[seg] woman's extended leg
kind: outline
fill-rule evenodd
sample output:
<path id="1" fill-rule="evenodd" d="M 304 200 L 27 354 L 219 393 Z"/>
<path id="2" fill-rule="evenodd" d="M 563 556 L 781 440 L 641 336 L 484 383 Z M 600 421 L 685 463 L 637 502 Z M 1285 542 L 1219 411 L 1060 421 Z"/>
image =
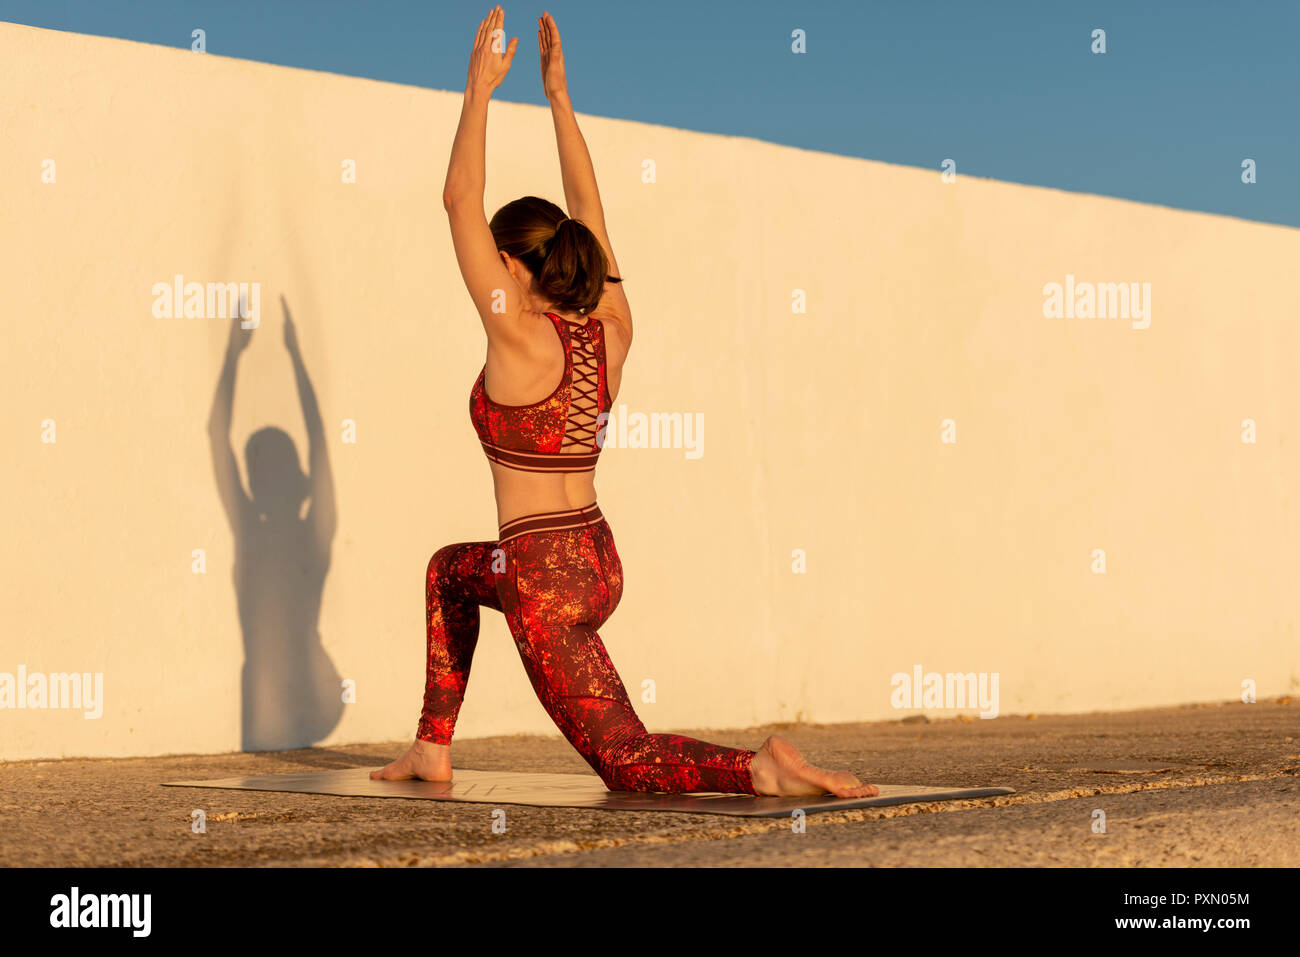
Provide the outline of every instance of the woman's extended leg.
<path id="1" fill-rule="evenodd" d="M 479 631 L 479 605 L 501 610 L 495 582 L 505 569 L 504 556 L 494 541 L 448 545 L 434 554 L 426 569 L 426 611 L 427 665 L 424 704 L 413 746 L 400 758 L 370 776 L 376 779 L 398 779 L 416 777 L 426 780 L 448 780 L 451 776 L 449 744 L 463 699 Z"/>
<path id="2" fill-rule="evenodd" d="M 524 624 L 506 613 L 533 687 L 555 724 L 612 791 L 747 793 L 757 795 L 813 796 L 830 793 L 844 798 L 877 796 L 879 790 L 848 772 L 834 771 L 810 765 L 789 741 L 772 734 L 757 751 L 729 748 L 677 734 L 648 733 L 636 714 L 598 634 L 590 625 Z"/>
<path id="3" fill-rule="evenodd" d="M 622 570 L 608 525 L 602 522 L 579 529 L 530 533 L 504 543 L 512 570 L 499 583 L 503 609 L 534 691 L 558 728 L 611 790 L 683 792 L 704 791 L 756 794 L 748 768 L 756 752 L 716 745 L 680 735 L 648 733 L 637 716 L 623 684 L 596 630 L 612 613 L 622 594 Z"/>
<path id="4" fill-rule="evenodd" d="M 778 736 L 769 737 L 757 752 L 721 746 L 681 735 L 648 733 L 639 718 L 596 630 L 610 616 L 622 595 L 622 569 L 608 524 L 601 520 L 582 528 L 529 533 L 502 542 L 512 571 L 497 581 L 502 607 L 535 692 L 556 725 L 610 789 L 680 793 L 699 791 L 777 795 L 812 795 L 832 793 L 842 797 L 871 797 L 879 792 L 847 772 L 835 772 L 809 765 L 791 744 Z"/>
<path id="5" fill-rule="evenodd" d="M 595 628 L 587 624 L 524 623 L 517 617 L 508 616 L 526 669 L 538 697 L 555 724 L 610 789 L 630 791 L 756 793 L 748 770 L 755 751 L 724 747 L 681 735 L 648 733 L 638 716 Z"/>

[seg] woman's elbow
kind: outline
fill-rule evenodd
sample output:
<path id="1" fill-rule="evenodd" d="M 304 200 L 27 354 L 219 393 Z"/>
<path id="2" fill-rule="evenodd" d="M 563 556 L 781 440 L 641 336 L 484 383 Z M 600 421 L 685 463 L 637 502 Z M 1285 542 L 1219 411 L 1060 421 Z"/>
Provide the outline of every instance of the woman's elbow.
<path id="1" fill-rule="evenodd" d="M 473 190 L 462 187 L 446 187 L 443 192 L 443 209 L 449 212 L 466 205 L 472 204 L 475 200 L 475 194 Z M 478 193 L 480 207 L 482 193 Z"/>

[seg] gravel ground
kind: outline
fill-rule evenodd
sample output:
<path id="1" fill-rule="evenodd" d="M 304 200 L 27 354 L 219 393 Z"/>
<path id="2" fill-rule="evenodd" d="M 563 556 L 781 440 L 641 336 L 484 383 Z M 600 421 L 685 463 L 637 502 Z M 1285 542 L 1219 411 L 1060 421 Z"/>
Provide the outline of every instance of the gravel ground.
<path id="1" fill-rule="evenodd" d="M 813 763 L 850 769 L 871 783 L 1014 787 L 1018 793 L 1004 797 L 811 814 L 801 834 L 787 820 L 655 812 L 616 812 L 506 805 L 506 832 L 493 832 L 492 805 L 163 787 L 162 781 L 381 765 L 400 753 L 406 741 L 268 753 L 0 763 L 0 864 L 7 866 L 847 866 L 1300 866 L 1300 704 L 1286 698 L 1250 705 L 1232 703 L 1118 713 L 735 729 L 684 729 L 684 733 L 736 746 L 755 747 L 774 730 L 787 736 Z M 591 773 L 560 737 L 512 736 L 456 742 L 455 765 L 486 770 Z M 194 808 L 206 812 L 207 833 L 193 834 L 189 825 Z M 1105 814 L 1105 833 L 1093 833 L 1097 810 Z"/>

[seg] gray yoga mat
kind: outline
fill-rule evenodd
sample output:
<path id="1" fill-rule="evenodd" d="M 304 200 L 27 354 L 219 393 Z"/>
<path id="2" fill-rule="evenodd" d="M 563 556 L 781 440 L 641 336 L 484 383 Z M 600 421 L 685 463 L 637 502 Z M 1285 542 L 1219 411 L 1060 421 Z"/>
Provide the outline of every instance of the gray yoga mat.
<path id="1" fill-rule="evenodd" d="M 799 809 L 804 813 L 1013 794 L 1015 789 L 1003 787 L 963 788 L 878 784 L 879 796 L 868 798 L 837 798 L 832 795 L 796 798 L 709 793 L 671 794 L 609 791 L 595 775 L 573 774 L 544 774 L 456 769 L 452 782 L 396 781 L 373 781 L 368 778 L 371 767 L 301 773 L 235 777 L 213 780 L 168 782 L 165 786 L 271 791 L 376 798 L 392 798 L 633 811 L 663 811 L 761 817 L 784 817 Z"/>

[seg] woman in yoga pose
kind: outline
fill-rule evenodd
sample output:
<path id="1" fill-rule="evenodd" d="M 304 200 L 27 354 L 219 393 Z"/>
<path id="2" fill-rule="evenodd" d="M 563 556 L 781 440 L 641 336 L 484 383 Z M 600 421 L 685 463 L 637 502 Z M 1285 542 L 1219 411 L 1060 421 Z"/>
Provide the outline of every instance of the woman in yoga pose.
<path id="1" fill-rule="evenodd" d="M 607 234 L 593 167 L 568 97 L 558 29 L 548 13 L 537 22 L 542 75 L 554 122 L 568 216 L 551 202 L 528 196 L 501 207 L 489 224 L 484 215 L 485 139 L 488 98 L 509 71 L 518 39 L 503 50 L 504 13 L 498 5 L 479 26 L 443 196 L 459 267 L 488 336 L 486 363 L 471 391 L 470 413 L 492 471 L 498 512 L 499 540 L 451 545 L 436 552 L 426 568 L 427 676 L 423 711 L 413 746 L 371 778 L 450 780 L 450 743 L 479 633 L 479 605 L 504 613 L 534 690 L 556 725 L 611 790 L 673 792 L 705 791 L 776 795 L 874 796 L 878 791 L 850 774 L 813 767 L 784 739 L 772 735 L 758 751 L 728 748 L 679 735 L 646 733 L 597 632 L 621 600 L 622 570 L 611 530 L 597 507 L 593 475 L 604 429 L 632 339 L 631 314 Z"/>

